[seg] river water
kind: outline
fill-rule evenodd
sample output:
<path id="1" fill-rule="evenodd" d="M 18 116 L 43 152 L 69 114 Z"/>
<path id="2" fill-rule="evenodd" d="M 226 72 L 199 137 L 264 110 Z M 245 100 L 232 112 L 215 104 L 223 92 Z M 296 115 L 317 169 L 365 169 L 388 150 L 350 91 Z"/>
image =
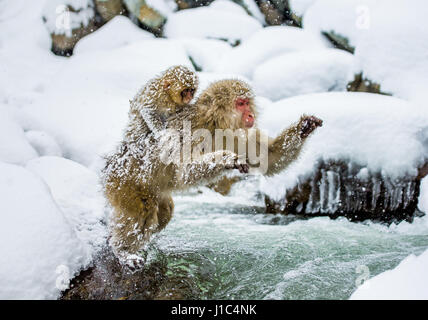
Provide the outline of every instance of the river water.
<path id="1" fill-rule="evenodd" d="M 197 195 L 175 197 L 175 215 L 169 225 L 153 241 L 148 252 L 148 263 L 163 261 L 167 266 L 167 273 L 172 276 L 185 278 L 192 282 L 199 294 L 198 298 L 217 299 L 348 299 L 363 280 L 393 268 L 409 254 L 421 254 L 428 246 L 428 217 L 416 218 L 413 223 L 403 222 L 401 224 L 388 226 L 370 222 L 362 223 L 353 223 L 344 218 L 333 220 L 327 217 L 319 217 L 305 220 L 294 217 L 268 214 L 264 214 L 262 204 L 235 197 L 224 197 L 208 193 Z"/>

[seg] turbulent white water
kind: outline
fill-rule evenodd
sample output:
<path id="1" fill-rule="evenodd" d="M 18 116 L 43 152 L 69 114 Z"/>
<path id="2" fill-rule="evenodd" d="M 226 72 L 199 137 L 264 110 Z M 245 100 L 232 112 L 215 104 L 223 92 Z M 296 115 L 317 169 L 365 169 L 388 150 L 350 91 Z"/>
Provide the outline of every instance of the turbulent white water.
<path id="1" fill-rule="evenodd" d="M 242 204 L 232 198 L 207 196 L 203 194 L 199 196 L 177 197 L 175 215 L 170 224 L 153 242 L 156 253 L 152 255 L 152 261 L 158 261 L 160 256 L 167 261 L 169 275 L 188 277 L 195 282 L 206 298 L 229 299 L 347 299 L 369 272 L 371 277 L 396 266 L 403 259 L 411 253 L 419 254 L 428 247 L 428 218 L 418 218 L 411 224 L 404 222 L 399 225 L 388 226 L 371 223 L 353 223 L 343 219 L 332 220 L 326 217 L 303 220 L 277 215 L 268 215 L 251 204 Z"/>

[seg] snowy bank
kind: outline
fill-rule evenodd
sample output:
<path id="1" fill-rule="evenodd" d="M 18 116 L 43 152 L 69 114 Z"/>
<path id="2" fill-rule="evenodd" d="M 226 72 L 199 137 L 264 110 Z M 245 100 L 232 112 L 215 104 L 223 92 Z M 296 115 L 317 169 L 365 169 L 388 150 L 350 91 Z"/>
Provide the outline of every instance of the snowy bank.
<path id="1" fill-rule="evenodd" d="M 427 272 L 428 264 L 428 249 L 419 256 L 410 255 L 399 264 L 396 268 L 382 273 L 366 281 L 354 292 L 350 298 L 352 300 L 424 300 L 428 299 L 428 276 Z"/>
<path id="2" fill-rule="evenodd" d="M 49 189 L 42 180 L 27 170 L 21 167 L 0 162 L 0 190 L 3 198 L 0 204 L 0 214 L 2 222 L 0 226 L 0 240 L 2 244 L 0 248 L 0 299 L 53 299 L 58 298 L 61 291 L 68 285 L 68 281 L 83 267 L 87 265 L 90 261 L 88 253 L 74 231 L 53 199 Z"/>

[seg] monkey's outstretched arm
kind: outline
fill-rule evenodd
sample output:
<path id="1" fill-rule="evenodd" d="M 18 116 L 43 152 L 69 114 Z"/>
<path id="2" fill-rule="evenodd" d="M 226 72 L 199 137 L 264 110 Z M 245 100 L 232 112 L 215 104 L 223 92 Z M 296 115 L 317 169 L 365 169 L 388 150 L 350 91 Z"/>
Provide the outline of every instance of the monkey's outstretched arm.
<path id="1" fill-rule="evenodd" d="M 199 159 L 193 161 L 187 164 L 183 164 L 178 170 L 176 177 L 176 188 L 185 188 L 204 183 L 217 177 L 227 169 L 238 169 L 242 172 L 248 172 L 248 165 L 243 165 L 238 163 L 238 155 L 232 152 L 223 150 L 205 154 Z"/>
<path id="2" fill-rule="evenodd" d="M 322 126 L 322 120 L 319 119 L 313 116 L 308 116 L 304 115 L 297 124 L 295 124 L 286 129 L 276 138 L 269 141 L 268 148 L 268 168 L 266 174 L 269 176 L 278 173 L 283 170 L 294 161 L 298 158 L 306 138 L 316 129 L 316 127 Z"/>

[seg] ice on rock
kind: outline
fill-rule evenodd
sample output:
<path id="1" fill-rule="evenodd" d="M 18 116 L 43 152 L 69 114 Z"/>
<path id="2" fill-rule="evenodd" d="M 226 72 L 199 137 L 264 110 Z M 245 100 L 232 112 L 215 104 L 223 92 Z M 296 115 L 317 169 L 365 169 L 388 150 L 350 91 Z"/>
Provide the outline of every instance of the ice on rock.
<path id="1" fill-rule="evenodd" d="M 91 254 L 95 254 L 105 244 L 106 230 L 105 223 L 106 217 L 104 208 L 105 204 L 99 183 L 99 178 L 96 173 L 77 163 L 63 158 L 47 156 L 34 159 L 28 162 L 26 168 L 42 178 L 50 188 L 52 196 L 79 237 L 83 242 Z"/>
<path id="2" fill-rule="evenodd" d="M 282 26 L 270 26 L 262 29 L 254 33 L 240 45 L 234 48 L 221 59 L 219 60 L 216 72 L 229 72 L 239 74 L 252 79 L 254 69 L 264 62 L 270 59 L 281 54 L 301 50 L 312 50 L 325 48 L 327 45 L 320 35 L 314 34 L 298 28 Z"/>
<path id="3" fill-rule="evenodd" d="M 421 211 L 427 214 L 428 214 L 428 178 L 424 178 L 421 183 L 420 191 L 419 202 L 418 206 Z"/>
<path id="4" fill-rule="evenodd" d="M 79 40 L 73 50 L 73 54 L 79 54 L 97 51 L 106 51 L 124 46 L 143 40 L 154 38 L 154 35 L 141 29 L 127 18 L 123 16 L 117 16 L 99 29 Z"/>
<path id="5" fill-rule="evenodd" d="M 2 197 L 0 204 L 0 214 L 2 221 L 0 225 L 0 240 L 2 244 L 0 248 L 0 299 L 57 299 L 61 291 L 67 287 L 68 282 L 73 276 L 90 262 L 88 253 L 50 194 L 50 190 L 42 180 L 26 169 L 15 165 L 0 163 L 0 190 Z"/>
<path id="6" fill-rule="evenodd" d="M 283 54 L 271 59 L 260 65 L 254 70 L 253 82 L 256 93 L 275 101 L 292 96 L 310 93 L 333 91 L 345 91 L 348 81 L 349 73 L 352 67 L 353 59 L 353 55 L 341 50 L 333 49 L 321 49 L 323 50 L 300 51 L 291 53 Z"/>
<path id="7" fill-rule="evenodd" d="M 168 16 L 168 19 L 164 27 L 164 35 L 168 38 L 180 38 L 184 37 L 207 38 L 226 40 L 230 43 L 234 44 L 247 38 L 256 31 L 263 27 L 260 22 L 246 13 L 241 7 L 231 3 L 227 6 L 234 6 L 234 10 L 224 10 L 224 2 L 220 7 L 216 0 L 211 6 L 182 10 Z"/>

